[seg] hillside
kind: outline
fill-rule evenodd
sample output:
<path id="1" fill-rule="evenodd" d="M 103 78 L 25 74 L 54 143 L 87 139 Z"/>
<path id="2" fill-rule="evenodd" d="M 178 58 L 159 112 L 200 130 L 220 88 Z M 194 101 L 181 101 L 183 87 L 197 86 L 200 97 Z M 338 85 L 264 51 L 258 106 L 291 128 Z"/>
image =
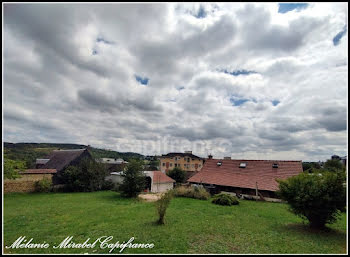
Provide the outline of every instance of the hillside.
<path id="1" fill-rule="evenodd" d="M 61 149 L 78 149 L 87 147 L 86 145 L 74 144 L 47 143 L 14 143 L 4 142 L 4 157 L 9 159 L 21 161 L 25 161 L 28 168 L 34 168 L 35 164 L 35 160 L 38 158 L 45 158 L 51 151 Z M 145 157 L 141 154 L 130 152 L 120 152 L 109 150 L 102 149 L 91 147 L 91 153 L 94 158 L 103 158 L 101 157 L 110 158 L 121 158 L 127 161 L 133 158 L 142 159 Z"/>

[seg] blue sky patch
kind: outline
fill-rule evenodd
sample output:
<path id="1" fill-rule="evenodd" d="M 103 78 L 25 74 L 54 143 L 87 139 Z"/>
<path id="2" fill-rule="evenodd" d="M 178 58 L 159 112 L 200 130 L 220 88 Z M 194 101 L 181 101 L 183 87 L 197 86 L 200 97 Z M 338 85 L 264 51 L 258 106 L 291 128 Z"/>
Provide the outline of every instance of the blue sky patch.
<path id="1" fill-rule="evenodd" d="M 135 75 L 136 82 L 137 80 L 139 83 L 143 85 L 147 85 L 149 81 L 149 78 L 146 77 L 142 78 L 141 76 Z"/>
<path id="2" fill-rule="evenodd" d="M 237 106 L 239 106 L 243 104 L 248 101 L 250 101 L 249 99 L 241 98 L 232 97 L 231 96 L 230 101 L 232 104 L 232 105 Z"/>
<path id="3" fill-rule="evenodd" d="M 223 72 L 230 75 L 235 76 L 244 75 L 248 75 L 258 73 L 254 71 L 243 70 L 245 69 L 241 70 L 237 70 L 230 72 L 226 70 L 222 70 L 222 72 Z"/>
<path id="4" fill-rule="evenodd" d="M 288 12 L 297 9 L 295 10 L 299 11 L 308 7 L 308 4 L 306 3 L 279 3 L 279 7 L 278 12 L 281 13 L 286 13 Z"/>
<path id="5" fill-rule="evenodd" d="M 96 40 L 96 42 L 100 43 L 101 42 L 107 44 L 115 44 L 111 41 L 105 40 L 104 38 L 100 37 L 99 36 Z"/>
<path id="6" fill-rule="evenodd" d="M 277 106 L 280 102 L 279 100 L 274 100 L 272 101 L 271 101 L 273 105 L 273 106 Z"/>
<path id="7" fill-rule="evenodd" d="M 333 39 L 333 43 L 335 47 L 336 46 L 340 43 L 341 38 L 346 34 L 347 30 L 346 24 L 343 28 L 343 30 L 338 33 Z"/>
<path id="8" fill-rule="evenodd" d="M 180 91 L 184 89 L 186 87 L 181 86 L 176 88 L 176 89 Z"/>
<path id="9" fill-rule="evenodd" d="M 201 5 L 199 9 L 197 14 L 193 15 L 197 18 L 205 18 L 207 15 L 207 13 L 202 5 Z"/>

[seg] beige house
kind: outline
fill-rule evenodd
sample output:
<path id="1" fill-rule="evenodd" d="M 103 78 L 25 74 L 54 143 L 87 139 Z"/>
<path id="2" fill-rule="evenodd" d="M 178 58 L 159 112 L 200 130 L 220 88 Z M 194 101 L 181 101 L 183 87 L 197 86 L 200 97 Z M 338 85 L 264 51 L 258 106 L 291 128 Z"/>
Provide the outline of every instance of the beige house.
<path id="1" fill-rule="evenodd" d="M 160 170 L 164 173 L 176 167 L 178 167 L 182 169 L 183 170 L 190 172 L 197 172 L 201 170 L 203 166 L 204 160 L 201 158 L 197 156 L 192 154 L 192 151 L 185 151 L 185 153 L 170 153 L 163 155 L 159 157 L 160 161 Z"/>

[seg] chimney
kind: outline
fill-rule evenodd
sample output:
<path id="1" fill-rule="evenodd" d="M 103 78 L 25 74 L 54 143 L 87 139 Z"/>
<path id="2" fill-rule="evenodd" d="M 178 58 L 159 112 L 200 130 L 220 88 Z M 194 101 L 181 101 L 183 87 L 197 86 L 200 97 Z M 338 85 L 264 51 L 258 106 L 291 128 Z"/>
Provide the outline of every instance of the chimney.
<path id="1" fill-rule="evenodd" d="M 231 157 L 224 157 L 224 160 L 231 160 Z"/>
<path id="2" fill-rule="evenodd" d="M 208 159 L 212 159 L 213 157 L 210 153 L 208 156 Z"/>

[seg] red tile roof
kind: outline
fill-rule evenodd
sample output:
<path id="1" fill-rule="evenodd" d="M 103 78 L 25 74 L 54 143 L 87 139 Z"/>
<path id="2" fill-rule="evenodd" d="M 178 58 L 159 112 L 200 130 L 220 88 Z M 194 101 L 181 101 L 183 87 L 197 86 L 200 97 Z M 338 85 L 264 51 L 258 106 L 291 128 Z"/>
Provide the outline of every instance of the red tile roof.
<path id="1" fill-rule="evenodd" d="M 28 169 L 22 172 L 18 172 L 21 174 L 52 174 L 57 173 L 57 170 L 55 169 Z"/>
<path id="2" fill-rule="evenodd" d="M 175 181 L 175 180 L 171 178 L 162 172 L 160 171 L 153 171 L 153 183 L 174 183 Z"/>
<path id="3" fill-rule="evenodd" d="M 256 182 L 259 190 L 276 191 L 278 190 L 278 183 L 275 179 L 285 179 L 289 177 L 297 175 L 303 171 L 301 161 L 284 161 L 262 160 L 229 160 L 207 159 L 201 171 L 196 174 L 189 179 L 188 182 L 208 184 L 254 189 L 256 188 Z M 246 168 L 239 168 L 241 162 L 246 163 Z M 273 163 L 278 163 L 278 168 L 272 168 Z M 216 165 L 219 161 L 223 164 L 220 166 Z"/>

